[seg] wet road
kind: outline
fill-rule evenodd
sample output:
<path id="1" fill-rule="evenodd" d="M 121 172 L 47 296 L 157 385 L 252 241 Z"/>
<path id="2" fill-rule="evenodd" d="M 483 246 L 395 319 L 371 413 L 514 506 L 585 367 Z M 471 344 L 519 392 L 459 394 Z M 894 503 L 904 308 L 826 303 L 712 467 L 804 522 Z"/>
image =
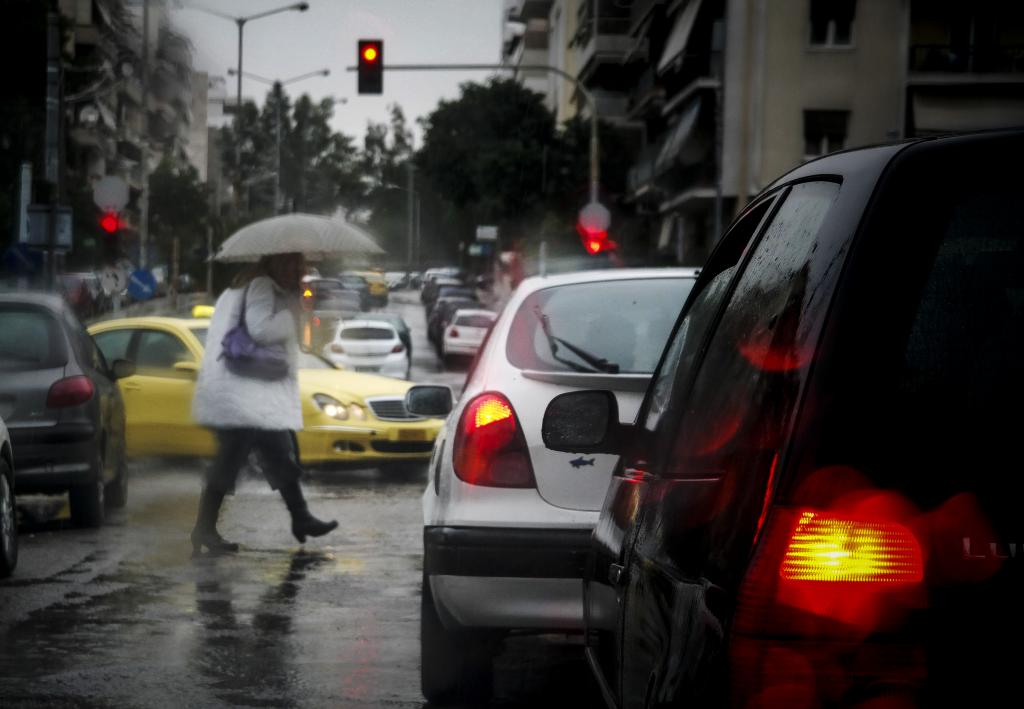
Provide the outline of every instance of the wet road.
<path id="1" fill-rule="evenodd" d="M 71 528 L 63 498 L 23 498 L 20 563 L 13 578 L 0 582 L 0 707 L 31 707 L 419 707 L 419 602 L 422 553 L 419 498 L 426 480 L 424 469 L 390 478 L 375 470 L 317 471 L 305 484 L 313 513 L 340 521 L 339 531 L 301 546 L 291 536 L 283 502 L 258 479 L 244 479 L 221 515 L 221 532 L 244 546 L 237 556 L 190 561 L 187 538 L 198 497 L 200 464 L 142 461 L 132 464 L 129 504 L 98 531 Z M 578 647 L 558 637 L 510 639 L 496 662 L 494 707 L 599 706 L 600 700 Z M 394 305 L 416 332 L 414 380 L 460 385 L 465 373 L 441 372 L 422 334 L 422 315 L 418 305 Z"/>

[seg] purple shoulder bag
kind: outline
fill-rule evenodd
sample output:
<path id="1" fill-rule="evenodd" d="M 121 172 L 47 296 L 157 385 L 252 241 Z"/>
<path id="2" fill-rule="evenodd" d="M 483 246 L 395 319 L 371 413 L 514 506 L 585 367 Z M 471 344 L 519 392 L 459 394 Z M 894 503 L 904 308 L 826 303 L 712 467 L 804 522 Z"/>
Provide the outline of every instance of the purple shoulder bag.
<path id="1" fill-rule="evenodd" d="M 246 324 L 246 298 L 249 287 L 248 284 L 243 292 L 239 324 L 227 332 L 222 341 L 222 351 L 219 358 L 224 360 L 226 368 L 231 372 L 239 376 L 268 381 L 274 381 L 286 378 L 289 372 L 288 358 L 284 347 L 262 345 L 255 342 L 248 331 Z"/>

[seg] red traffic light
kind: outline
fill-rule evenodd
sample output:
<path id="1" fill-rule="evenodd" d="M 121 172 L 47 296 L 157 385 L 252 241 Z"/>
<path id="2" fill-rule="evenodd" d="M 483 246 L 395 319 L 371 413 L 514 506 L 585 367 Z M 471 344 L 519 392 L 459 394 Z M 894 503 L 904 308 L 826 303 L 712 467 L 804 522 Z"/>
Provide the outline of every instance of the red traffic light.
<path id="1" fill-rule="evenodd" d="M 582 243 L 588 254 L 595 255 L 616 249 L 618 245 L 612 240 L 608 238 L 608 233 L 606 230 L 596 229 L 577 223 L 577 230 L 581 238 Z"/>
<path id="2" fill-rule="evenodd" d="M 358 40 L 357 69 L 357 88 L 359 94 L 381 94 L 383 90 L 383 41 L 379 39 Z"/>
<path id="3" fill-rule="evenodd" d="M 110 211 L 106 211 L 100 219 L 99 224 L 103 231 L 109 234 L 113 234 L 121 228 L 121 221 L 116 212 Z"/>

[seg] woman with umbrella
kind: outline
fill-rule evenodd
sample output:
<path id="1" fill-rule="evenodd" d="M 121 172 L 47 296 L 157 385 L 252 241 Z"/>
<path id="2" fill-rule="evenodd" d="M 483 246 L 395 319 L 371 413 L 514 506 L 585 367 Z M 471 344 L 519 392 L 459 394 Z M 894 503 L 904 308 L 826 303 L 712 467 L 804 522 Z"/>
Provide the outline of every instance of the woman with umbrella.
<path id="1" fill-rule="evenodd" d="M 292 532 L 301 544 L 308 537 L 323 536 L 337 527 L 337 522 L 317 519 L 308 508 L 299 482 L 303 471 L 298 461 L 294 432 L 303 427 L 297 375 L 301 278 L 306 272 L 305 254 L 380 253 L 371 239 L 349 225 L 322 217 L 292 214 L 249 225 L 224 242 L 216 258 L 223 261 L 256 261 L 242 272 L 217 301 L 207 336 L 207 342 L 193 401 L 193 414 L 197 422 L 214 430 L 218 451 L 204 481 L 195 526 L 191 535 L 193 554 L 237 552 L 238 544 L 227 541 L 216 531 L 219 512 L 225 496 L 233 492 L 238 474 L 254 450 L 260 454 L 264 473 L 271 487 L 279 491 L 291 515 Z"/>

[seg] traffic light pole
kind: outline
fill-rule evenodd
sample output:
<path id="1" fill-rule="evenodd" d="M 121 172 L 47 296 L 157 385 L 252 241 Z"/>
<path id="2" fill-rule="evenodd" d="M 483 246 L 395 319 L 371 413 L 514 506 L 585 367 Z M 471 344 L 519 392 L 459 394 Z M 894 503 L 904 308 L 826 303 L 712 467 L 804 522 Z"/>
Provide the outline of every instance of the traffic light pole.
<path id="1" fill-rule="evenodd" d="M 590 202 L 598 202 L 599 192 L 599 161 L 598 116 L 596 100 L 593 94 L 575 77 L 561 69 L 547 65 L 530 65 L 510 66 L 502 64 L 382 64 L 382 71 L 542 71 L 554 74 L 572 83 L 589 104 L 591 112 L 590 159 Z M 358 71 L 358 67 L 352 66 L 347 68 L 348 71 Z"/>

